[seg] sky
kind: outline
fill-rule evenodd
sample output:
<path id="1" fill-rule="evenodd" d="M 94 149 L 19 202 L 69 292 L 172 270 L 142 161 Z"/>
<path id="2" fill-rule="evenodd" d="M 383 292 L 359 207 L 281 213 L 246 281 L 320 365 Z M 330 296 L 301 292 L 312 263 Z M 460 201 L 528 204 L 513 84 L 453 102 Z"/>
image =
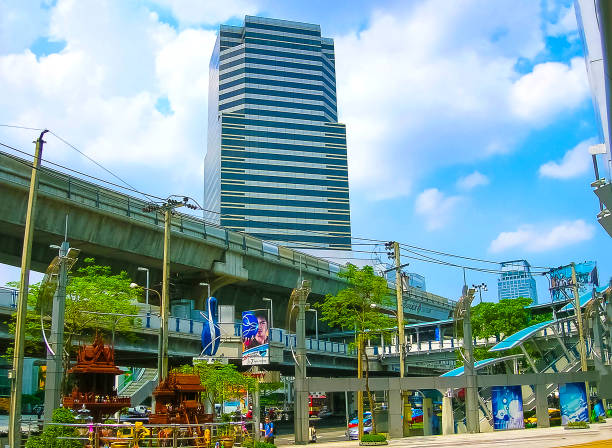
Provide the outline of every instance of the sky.
<path id="1" fill-rule="evenodd" d="M 139 190 L 162 196 L 181 194 L 202 200 L 207 128 L 208 66 L 219 23 L 239 25 L 246 14 L 321 24 L 322 34 L 335 40 L 339 121 L 347 125 L 352 231 L 354 237 L 387 240 L 492 261 L 527 259 L 533 266 L 550 267 L 588 260 L 597 260 L 602 281 L 612 277 L 611 239 L 595 220 L 599 205 L 589 185 L 594 179 L 588 147 L 600 141 L 600 131 L 593 105 L 572 1 L 566 0 L 471 0 L 373 1 L 201 0 L 92 1 L 84 0 L 0 0 L 0 123 L 51 130 Z M 408 270 L 426 276 L 427 290 L 456 300 L 464 281 L 462 269 L 407 258 Z M 50 134 L 45 145 L 45 158 L 111 181 L 117 180 Z M 32 154 L 38 131 L 0 127 L 0 141 Z M 497 274 L 467 270 L 466 283 L 487 283 L 484 300 L 497 299 Z M 387 262 L 381 247 L 355 246 L 354 263 Z M 17 268 L 0 265 L 0 283 L 18 279 Z M 546 277 L 537 276 L 540 303 L 549 300 Z M 454 263 L 497 269 L 495 265 L 451 258 Z M 326 253 L 340 263 L 345 253 Z"/>

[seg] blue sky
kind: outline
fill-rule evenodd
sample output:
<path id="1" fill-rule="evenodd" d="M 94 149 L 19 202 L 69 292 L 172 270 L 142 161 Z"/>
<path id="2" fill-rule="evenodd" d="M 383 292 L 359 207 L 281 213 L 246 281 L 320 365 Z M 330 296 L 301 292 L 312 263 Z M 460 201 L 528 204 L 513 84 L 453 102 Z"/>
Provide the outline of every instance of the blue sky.
<path id="1" fill-rule="evenodd" d="M 589 185 L 593 178 L 588 147 L 600 139 L 571 1 L 500 0 L 496 1 L 300 1 L 238 0 L 189 2 L 180 0 L 118 1 L 5 1 L 0 6 L 0 123 L 49 128 L 143 191 L 161 195 L 186 194 L 201 199 L 207 122 L 208 62 L 219 23 L 239 24 L 245 13 L 321 24 L 323 35 L 335 38 L 339 120 L 347 124 L 353 236 L 400 242 L 495 261 L 523 258 L 538 266 L 558 266 L 573 261 L 596 260 L 605 281 L 611 277 L 610 238 L 594 219 L 599 207 Z M 410 270 L 424 274 L 430 291 L 455 299 L 460 293 L 464 274 L 458 269 L 411 260 Z M 48 159 L 107 178 L 106 174 L 51 136 L 45 149 Z M 31 151 L 35 132 L 0 128 L 0 141 Z M 488 300 L 496 298 L 496 275 L 467 271 L 467 282 L 489 284 Z M 0 267 L 0 282 L 19 278 L 15 268 Z M 540 301 L 548 300 L 546 280 L 538 278 Z M 368 254 L 356 252 L 354 257 L 371 258 Z"/>

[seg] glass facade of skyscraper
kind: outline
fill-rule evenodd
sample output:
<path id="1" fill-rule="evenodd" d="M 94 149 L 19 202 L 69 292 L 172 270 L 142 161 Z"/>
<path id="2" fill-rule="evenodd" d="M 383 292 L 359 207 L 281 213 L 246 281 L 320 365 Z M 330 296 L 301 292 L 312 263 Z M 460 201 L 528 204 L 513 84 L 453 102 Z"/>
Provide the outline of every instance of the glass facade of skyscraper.
<path id="1" fill-rule="evenodd" d="M 502 273 L 498 281 L 498 299 L 512 299 L 520 297 L 530 298 L 533 300 L 532 304 L 538 304 L 536 284 L 535 280 L 531 274 L 530 265 L 526 260 L 515 260 L 501 263 L 501 269 Z"/>
<path id="2" fill-rule="evenodd" d="M 205 162 L 204 195 L 208 218 L 232 229 L 246 232 L 267 240 L 293 245 L 349 249 L 351 242 L 346 136 L 345 126 L 337 122 L 334 40 L 322 37 L 319 25 L 247 16 L 243 26 L 221 26 L 210 64 L 208 131 L 208 144 Z"/>

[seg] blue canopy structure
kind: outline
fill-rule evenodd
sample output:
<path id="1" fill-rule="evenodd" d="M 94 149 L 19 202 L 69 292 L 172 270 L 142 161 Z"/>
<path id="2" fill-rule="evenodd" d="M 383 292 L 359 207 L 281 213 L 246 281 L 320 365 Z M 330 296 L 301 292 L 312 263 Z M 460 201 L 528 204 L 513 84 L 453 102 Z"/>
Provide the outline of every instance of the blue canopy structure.
<path id="1" fill-rule="evenodd" d="M 586 292 L 580 296 L 580 302 L 581 308 L 587 305 L 591 301 L 593 297 L 592 290 Z M 558 311 L 563 312 L 572 310 L 575 308 L 573 302 L 570 302 Z M 596 289 L 597 293 L 601 293 L 605 291 L 610 285 L 606 285 L 600 287 Z"/>
<path id="2" fill-rule="evenodd" d="M 481 369 L 489 365 L 492 365 L 517 358 L 523 357 L 522 353 L 517 355 L 513 355 L 497 358 L 487 358 L 487 359 L 475 362 L 475 370 Z M 453 377 L 460 376 L 464 374 L 464 368 L 465 367 L 461 366 L 443 374 L 441 377 Z"/>
<path id="3" fill-rule="evenodd" d="M 533 335 L 544 328 L 547 327 L 556 322 L 555 320 L 551 320 L 543 322 L 528 327 L 521 330 L 508 337 L 494 346 L 488 351 L 501 351 L 511 349 L 518 346 L 524 342 Z"/>
<path id="4" fill-rule="evenodd" d="M 464 374 L 464 366 L 461 366 L 443 374 L 441 377 L 453 377 L 460 376 Z M 493 364 L 499 361 L 499 358 L 489 358 L 484 360 L 478 361 L 474 363 L 475 369 L 483 367 L 490 364 Z"/>

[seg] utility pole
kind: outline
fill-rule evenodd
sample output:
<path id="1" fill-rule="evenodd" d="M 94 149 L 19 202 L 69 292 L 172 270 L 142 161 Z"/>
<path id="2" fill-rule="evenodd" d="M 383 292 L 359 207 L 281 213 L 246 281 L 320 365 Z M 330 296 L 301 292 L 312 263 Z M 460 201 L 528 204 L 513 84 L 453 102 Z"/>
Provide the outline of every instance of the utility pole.
<path id="1" fill-rule="evenodd" d="M 65 240 L 61 245 L 59 249 L 59 263 L 58 282 L 57 289 L 54 296 L 52 311 L 52 322 L 50 338 L 50 346 L 54 353 L 47 351 L 47 365 L 44 402 L 44 425 L 51 423 L 53 410 L 59 407 L 62 391 L 63 374 L 64 330 L 66 289 L 68 268 L 67 266 L 68 262 L 67 255 L 68 255 L 69 243 Z"/>
<path id="2" fill-rule="evenodd" d="M 583 328 L 582 313 L 576 271 L 574 261 L 570 264 L 572 275 L 572 285 L 575 301 L 575 307 L 579 340 L 579 350 L 581 366 L 581 370 L 586 373 L 587 367 L 586 347 L 584 337 Z M 591 406 L 590 397 L 589 382 L 585 381 L 586 396 L 589 420 L 591 415 Z"/>
<path id="3" fill-rule="evenodd" d="M 385 244 L 387 250 L 393 249 L 393 252 L 388 252 L 388 255 L 394 259 L 396 275 L 395 281 L 396 293 L 396 313 L 398 329 L 399 356 L 400 378 L 405 377 L 405 335 L 404 318 L 402 274 L 401 267 L 402 269 L 399 242 L 393 241 Z M 406 392 L 401 392 L 402 398 L 403 428 L 404 436 L 407 436 L 409 431 L 409 418 L 411 414 L 410 404 Z"/>
<path id="4" fill-rule="evenodd" d="M 360 441 L 363 435 L 364 426 L 363 413 L 364 415 L 363 398 L 363 392 L 360 388 L 357 392 L 358 422 L 358 437 Z M 358 366 L 357 364 L 358 372 L 358 379 L 362 379 L 363 375 L 363 365 L 362 340 L 362 336 L 359 332 L 357 336 Z M 359 381 L 359 386 L 361 383 Z"/>
<path id="5" fill-rule="evenodd" d="M 292 291 L 292 298 L 291 302 L 297 307 L 296 328 L 296 356 L 295 375 L 294 426 L 294 440 L 296 445 L 308 444 L 309 438 L 308 391 L 305 384 L 306 380 L 306 358 L 305 335 L 305 320 L 306 300 L 311 291 L 310 281 L 306 280 L 302 280 L 301 285 Z"/>
<path id="6" fill-rule="evenodd" d="M 27 300 L 29 292 L 29 278 L 33 237 L 35 211 L 36 207 L 39 178 L 39 170 L 41 163 L 44 142 L 43 137 L 49 130 L 43 130 L 37 139 L 29 192 L 22 253 L 19 295 L 17 304 L 14 355 L 12 368 L 9 372 L 9 378 L 11 382 L 11 396 L 9 416 L 9 447 L 21 447 L 21 410 L 23 379 L 23 367 L 26 317 L 27 309 Z"/>
<path id="7" fill-rule="evenodd" d="M 164 239 L 162 293 L 162 301 L 160 309 L 161 342 L 160 355 L 158 361 L 158 377 L 160 382 L 164 381 L 167 377 L 168 373 L 168 327 L 169 313 L 170 291 L 169 287 L 170 267 L 170 251 L 171 229 L 172 209 L 166 206 L 164 216 Z"/>
<path id="8" fill-rule="evenodd" d="M 473 341 L 472 335 L 471 316 L 471 303 L 474 296 L 475 290 L 464 287 L 464 295 L 462 299 L 464 309 L 463 326 L 464 333 L 463 338 L 463 345 L 466 356 L 464 368 L 466 383 L 465 405 L 466 409 L 466 424 L 468 433 L 478 433 L 480 429 L 479 426 L 478 400 L 478 389 L 476 381 L 476 374 L 474 366 Z"/>
<path id="9" fill-rule="evenodd" d="M 173 210 L 183 206 L 194 210 L 199 208 L 189 203 L 189 197 L 183 197 L 183 201 L 179 201 L 169 198 L 161 204 L 154 204 L 148 205 L 143 208 L 144 213 L 162 211 L 164 212 L 164 241 L 162 281 L 162 291 L 160 307 L 160 336 L 158 344 L 158 381 L 161 382 L 167 378 L 169 361 L 168 358 L 168 328 L 170 296 L 170 271 L 171 255 L 170 251 L 171 225 Z"/>

